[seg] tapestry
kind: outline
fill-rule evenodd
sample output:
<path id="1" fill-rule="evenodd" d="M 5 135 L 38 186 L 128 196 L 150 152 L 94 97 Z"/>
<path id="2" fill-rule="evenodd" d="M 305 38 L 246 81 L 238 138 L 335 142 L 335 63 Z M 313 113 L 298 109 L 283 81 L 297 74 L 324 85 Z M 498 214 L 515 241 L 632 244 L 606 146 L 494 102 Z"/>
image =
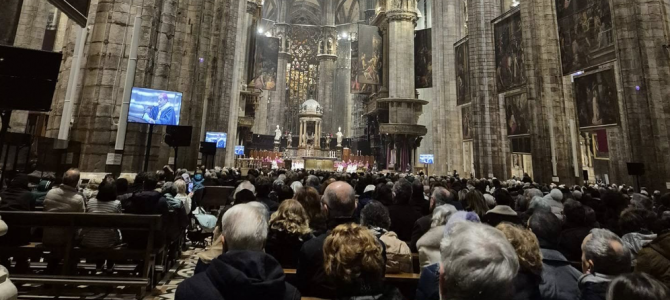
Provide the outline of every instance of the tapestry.
<path id="1" fill-rule="evenodd" d="M 433 77 L 432 54 L 432 43 L 431 28 L 427 29 L 421 30 L 415 32 L 415 39 L 414 43 L 415 51 L 415 88 L 428 88 L 433 87 Z"/>
<path id="2" fill-rule="evenodd" d="M 559 38 L 563 75 L 568 75 L 616 59 L 611 11 L 609 0 L 555 0 L 557 11 Z"/>
<path id="3" fill-rule="evenodd" d="M 522 41 L 521 15 L 519 10 L 502 19 L 497 21 L 494 25 L 495 59 L 496 65 L 496 74 L 497 92 L 500 93 L 525 85 L 526 81 L 524 62 L 524 53 Z"/>
<path id="4" fill-rule="evenodd" d="M 466 37 L 462 42 L 456 44 L 455 48 L 456 60 L 455 62 L 456 66 L 456 73 L 457 95 L 457 105 L 461 105 L 466 104 L 471 102 L 470 85 L 470 76 L 469 53 L 469 41 Z"/>
<path id="5" fill-rule="evenodd" d="M 381 84 L 381 74 L 383 61 L 381 56 L 383 50 L 382 39 L 376 26 L 359 25 L 358 30 L 358 37 L 357 41 L 352 42 L 352 76 L 351 93 L 370 93 L 374 92 L 374 86 Z"/>
<path id="6" fill-rule="evenodd" d="M 618 124 L 618 117 L 619 115 L 616 83 L 614 70 L 610 68 L 606 70 L 579 77 L 574 79 L 576 103 L 580 128 L 587 128 L 594 127 L 609 126 Z"/>
<path id="7" fill-rule="evenodd" d="M 520 94 L 513 95 L 505 98 L 507 135 L 510 137 L 530 134 L 530 125 L 531 127 L 530 113 L 528 101 L 525 92 Z"/>
<path id="8" fill-rule="evenodd" d="M 462 126 L 463 136 L 463 140 L 469 140 L 473 139 L 474 132 L 473 123 L 473 119 L 472 106 L 468 105 L 466 106 L 461 107 Z"/>
<path id="9" fill-rule="evenodd" d="M 276 91 L 278 60 L 278 56 L 280 41 L 278 38 L 268 37 L 260 35 L 256 40 L 256 47 L 254 65 L 254 78 L 252 81 L 252 85 L 257 89 L 272 91 Z"/>

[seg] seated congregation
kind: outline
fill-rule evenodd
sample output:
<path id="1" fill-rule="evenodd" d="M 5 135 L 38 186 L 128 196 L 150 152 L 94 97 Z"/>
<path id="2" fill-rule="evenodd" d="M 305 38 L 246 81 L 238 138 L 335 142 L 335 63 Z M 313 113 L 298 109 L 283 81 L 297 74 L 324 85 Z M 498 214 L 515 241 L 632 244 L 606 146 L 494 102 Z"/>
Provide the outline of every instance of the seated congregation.
<path id="1" fill-rule="evenodd" d="M 162 215 L 163 235 L 158 242 L 177 245 L 176 252 L 193 241 L 190 232 L 193 226 L 206 226 L 195 215 L 203 214 L 199 194 L 211 187 L 229 186 L 233 193 L 217 210 L 211 240 L 203 251 L 198 252 L 194 275 L 177 285 L 176 300 L 243 299 L 414 299 L 418 300 L 459 299 L 580 299 L 585 300 L 670 299 L 670 194 L 635 192 L 627 187 L 594 185 L 567 187 L 534 183 L 530 180 L 467 179 L 407 174 L 349 174 L 320 172 L 251 170 L 245 179 L 235 169 L 217 169 L 189 173 L 183 170 L 139 174 L 130 188 L 126 179 L 108 177 L 96 187 L 78 192 L 79 173 L 75 170 L 67 171 L 60 185 L 39 185 L 36 192 L 29 191 L 27 179 L 20 175 L 14 177 L 6 190 L 0 193 L 0 217 L 4 211 L 31 211 L 41 206 L 45 212 L 67 212 L 148 215 Z M 84 229 L 76 237 L 77 247 L 95 249 L 122 248 L 141 248 L 147 244 L 146 239 L 131 230 Z M 12 224 L 8 222 L 10 230 L 0 240 L 0 248 L 13 243 L 24 245 L 34 242 L 35 232 L 11 231 Z M 1 257 L 11 273 L 30 271 L 31 258 Z M 45 228 L 41 242 L 46 246 L 66 240 L 59 228 Z M 94 260 L 97 270 L 114 273 L 115 264 L 128 263 L 114 259 Z M 67 269 L 67 263 L 50 257 L 47 272 Z"/>

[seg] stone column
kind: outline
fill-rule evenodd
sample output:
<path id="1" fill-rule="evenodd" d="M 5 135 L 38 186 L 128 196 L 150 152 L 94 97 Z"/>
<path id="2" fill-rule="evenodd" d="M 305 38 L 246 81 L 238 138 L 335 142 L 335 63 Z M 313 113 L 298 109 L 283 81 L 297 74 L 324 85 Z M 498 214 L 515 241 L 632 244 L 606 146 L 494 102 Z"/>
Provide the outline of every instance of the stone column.
<path id="1" fill-rule="evenodd" d="M 388 25 L 389 55 L 389 98 L 416 98 L 415 81 L 414 60 L 414 29 L 416 25 L 417 12 L 403 8 L 395 8 L 392 10 L 387 11 Z"/>
<path id="2" fill-rule="evenodd" d="M 325 26 L 322 28 L 323 38 L 322 43 L 323 52 L 318 55 L 319 64 L 318 95 L 317 99 L 325 111 L 323 118 L 327 131 L 332 131 L 334 115 L 335 114 L 333 100 L 333 89 L 335 78 L 335 71 L 337 56 L 334 51 L 336 47 L 337 37 L 336 28 L 333 26 Z"/>
<path id="3" fill-rule="evenodd" d="M 2 10 L 0 10 L 0 45 L 14 45 L 15 38 L 19 21 L 21 14 L 22 0 L 4 0 L 2 4 Z"/>
<path id="4" fill-rule="evenodd" d="M 474 160 L 475 170 L 478 177 L 496 176 L 505 177 L 504 170 L 505 159 L 502 155 L 503 140 L 501 136 L 499 100 L 495 87 L 495 50 L 493 42 L 493 32 L 491 21 L 500 14 L 500 0 L 468 0 L 468 21 L 470 56 L 471 88 L 474 135 Z"/>
<path id="5" fill-rule="evenodd" d="M 646 175 L 640 178 L 640 184 L 649 189 L 667 191 L 666 183 L 670 182 L 670 109 L 670 103 L 666 97 L 670 92 L 670 51 L 663 46 L 670 37 L 667 29 L 670 23 L 669 9 L 670 3 L 666 0 L 611 0 L 612 14 L 620 77 L 619 96 L 623 99 L 620 106 L 621 126 L 623 130 L 622 139 L 626 140 L 630 147 L 629 153 L 631 162 L 645 163 Z M 630 183 L 635 182 L 634 178 L 622 174 L 619 179 Z"/>
<path id="6" fill-rule="evenodd" d="M 289 128 L 288 124 L 285 124 L 284 115 L 286 107 L 286 90 L 287 86 L 286 77 L 287 67 L 290 57 L 289 53 L 288 28 L 289 24 L 277 24 L 276 27 L 277 35 L 281 41 L 278 59 L 277 78 L 276 91 L 270 92 L 270 101 L 268 109 L 268 126 L 271 127 L 277 125 L 279 125 L 284 128 Z"/>
<path id="7" fill-rule="evenodd" d="M 236 38 L 232 79 L 233 81 L 230 95 L 230 99 L 228 127 L 228 140 L 237 142 L 238 138 L 238 125 L 239 107 L 241 95 L 240 94 L 241 89 L 246 83 L 246 72 L 244 72 L 246 65 L 245 59 L 248 55 L 249 47 L 248 39 L 250 38 L 250 34 L 256 34 L 250 32 L 250 28 L 253 24 L 253 19 L 258 13 L 261 7 L 256 1 L 248 0 L 245 5 L 240 5 L 238 23 L 238 33 Z M 233 167 L 235 158 L 234 151 L 234 145 L 230 145 L 226 150 L 225 166 L 229 167 Z"/>

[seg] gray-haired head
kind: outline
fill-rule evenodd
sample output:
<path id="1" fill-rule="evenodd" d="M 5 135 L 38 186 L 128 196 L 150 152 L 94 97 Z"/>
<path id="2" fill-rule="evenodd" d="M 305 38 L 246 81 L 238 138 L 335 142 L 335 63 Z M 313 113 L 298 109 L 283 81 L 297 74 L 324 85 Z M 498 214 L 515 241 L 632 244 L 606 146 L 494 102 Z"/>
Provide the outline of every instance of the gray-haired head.
<path id="1" fill-rule="evenodd" d="M 222 218 L 222 225 L 221 229 L 223 237 L 228 250 L 239 250 L 262 251 L 267 237 L 268 231 L 267 217 L 259 207 L 249 204 L 240 204 L 234 206 L 225 213 Z"/>
<path id="2" fill-rule="evenodd" d="M 448 204 L 444 204 L 439 206 L 434 209 L 433 214 L 431 220 L 431 228 L 440 226 L 445 225 L 451 216 L 453 214 L 457 212 L 457 209 L 452 205 Z"/>
<path id="3" fill-rule="evenodd" d="M 264 203 L 256 201 L 251 201 L 253 202 L 245 203 L 247 204 L 258 210 L 262 215 L 262 216 L 266 218 L 266 223 L 269 219 L 269 217 L 270 213 L 268 208 Z"/>
<path id="4" fill-rule="evenodd" d="M 432 194 L 432 198 L 435 202 L 434 206 L 437 207 L 455 201 L 455 195 L 453 194 L 445 188 L 443 187 L 435 187 Z"/>
<path id="5" fill-rule="evenodd" d="M 306 180 L 305 183 L 306 186 L 311 187 L 312 187 L 318 190 L 321 184 L 321 183 L 318 177 L 314 175 L 309 175 Z"/>
<path id="6" fill-rule="evenodd" d="M 629 249 L 625 246 L 623 242 L 617 235 L 610 231 L 605 229 L 593 229 L 589 235 L 584 240 L 581 247 L 583 252 L 582 259 L 582 264 L 584 273 L 597 273 L 614 276 L 631 272 L 631 257 Z"/>
<path id="7" fill-rule="evenodd" d="M 510 299 L 513 294 L 513 281 L 519 269 L 519 262 L 514 249 L 501 232 L 491 226 L 468 222 L 459 222 L 441 242 L 441 274 L 440 289 L 443 300 L 469 299 L 499 299 L 503 300 Z"/>
<path id="8" fill-rule="evenodd" d="M 548 199 L 539 196 L 535 196 L 530 203 L 528 209 L 533 212 L 539 211 L 550 212 L 551 212 L 551 206 Z"/>

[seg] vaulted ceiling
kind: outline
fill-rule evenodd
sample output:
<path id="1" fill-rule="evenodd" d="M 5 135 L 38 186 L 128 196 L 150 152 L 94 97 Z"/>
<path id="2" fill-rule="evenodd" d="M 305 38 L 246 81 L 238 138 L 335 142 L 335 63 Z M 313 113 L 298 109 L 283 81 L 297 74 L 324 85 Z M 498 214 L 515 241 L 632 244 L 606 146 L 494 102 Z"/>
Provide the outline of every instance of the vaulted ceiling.
<path id="1" fill-rule="evenodd" d="M 279 13 L 279 4 L 283 2 L 289 5 L 287 21 L 292 24 L 315 25 L 321 25 L 323 19 L 322 14 L 323 12 L 322 7 L 329 3 L 335 5 L 335 20 L 336 24 L 356 23 L 359 19 L 359 0 L 265 0 L 263 8 L 263 19 L 276 20 Z"/>

